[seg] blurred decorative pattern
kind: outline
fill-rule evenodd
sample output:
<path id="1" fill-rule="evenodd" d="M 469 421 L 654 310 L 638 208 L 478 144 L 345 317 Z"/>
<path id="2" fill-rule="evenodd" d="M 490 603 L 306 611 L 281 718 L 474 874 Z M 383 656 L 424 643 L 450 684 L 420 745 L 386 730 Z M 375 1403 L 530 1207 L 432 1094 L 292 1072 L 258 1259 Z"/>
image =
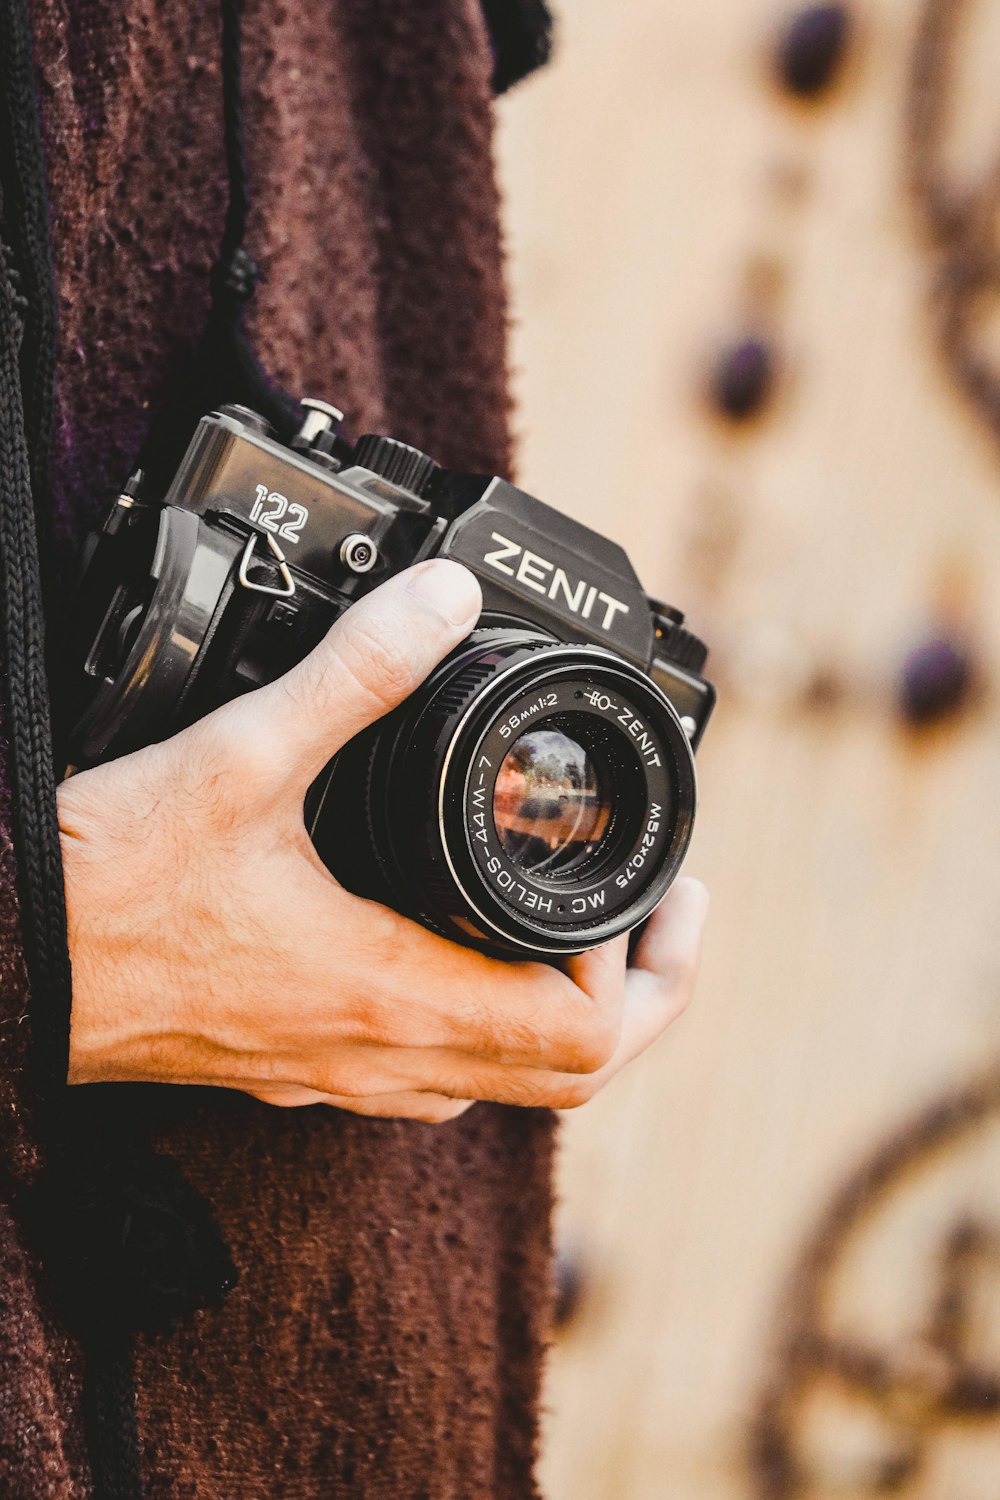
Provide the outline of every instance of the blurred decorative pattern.
<path id="1" fill-rule="evenodd" d="M 980 1220 L 962 1196 L 983 1168 L 995 1183 L 1000 1119 L 1000 1071 L 936 1100 L 878 1146 L 831 1198 L 800 1257 L 781 1310 L 779 1350 L 752 1431 L 751 1458 L 759 1500 L 785 1500 L 832 1495 L 939 1494 L 960 1472 L 961 1486 L 947 1492 L 979 1497 L 995 1491 L 1000 1438 L 1000 1211 Z M 874 1314 L 860 1304 L 876 1287 L 881 1256 L 906 1292 L 891 1299 L 883 1295 Z M 974 1438 L 963 1453 L 947 1452 L 964 1430 Z"/>
<path id="2" fill-rule="evenodd" d="M 834 83 L 844 57 L 851 31 L 850 10 L 841 2 L 809 5 L 791 14 L 782 28 L 776 51 L 776 74 L 782 85 L 792 93 L 804 98 L 814 98 L 822 94 Z"/>
<path id="3" fill-rule="evenodd" d="M 501 166 L 507 187 L 522 482 L 627 546 L 651 591 L 684 607 L 711 644 L 723 696 L 700 757 L 701 815 L 689 864 L 714 891 L 703 981 L 697 1003 L 660 1047 L 564 1126 L 561 1234 L 573 1250 L 572 1307 L 553 1349 L 543 1478 L 549 1500 L 824 1500 L 894 1493 L 912 1500 L 995 1500 L 1000 1460 L 1000 1086 L 1000 317 L 1000 7 L 989 0 L 871 0 L 805 7 L 776 0 L 632 0 L 618 7 L 576 0 L 561 7 L 555 62 L 501 105 Z"/>
<path id="4" fill-rule="evenodd" d="M 1000 133 L 993 112 L 972 110 L 977 128 L 964 127 L 976 139 L 959 154 L 948 150 L 956 116 L 970 113 L 965 82 L 969 47 L 989 45 L 990 36 L 976 35 L 976 7 L 967 0 L 925 0 L 916 35 L 906 109 L 909 185 L 934 257 L 932 300 L 936 333 L 948 370 L 957 388 L 1000 445 L 1000 354 L 994 338 L 996 305 L 1000 290 Z"/>

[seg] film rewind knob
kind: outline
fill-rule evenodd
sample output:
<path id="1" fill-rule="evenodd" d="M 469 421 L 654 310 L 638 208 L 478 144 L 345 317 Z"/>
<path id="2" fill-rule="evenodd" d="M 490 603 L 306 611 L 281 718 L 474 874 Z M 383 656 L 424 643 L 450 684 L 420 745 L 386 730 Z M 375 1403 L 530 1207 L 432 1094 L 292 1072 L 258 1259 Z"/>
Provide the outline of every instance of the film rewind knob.
<path id="1" fill-rule="evenodd" d="M 333 405 L 315 398 L 303 398 L 300 403 L 306 414 L 295 439 L 295 446 L 307 448 L 314 446 L 319 436 L 343 420 L 344 413 Z"/>

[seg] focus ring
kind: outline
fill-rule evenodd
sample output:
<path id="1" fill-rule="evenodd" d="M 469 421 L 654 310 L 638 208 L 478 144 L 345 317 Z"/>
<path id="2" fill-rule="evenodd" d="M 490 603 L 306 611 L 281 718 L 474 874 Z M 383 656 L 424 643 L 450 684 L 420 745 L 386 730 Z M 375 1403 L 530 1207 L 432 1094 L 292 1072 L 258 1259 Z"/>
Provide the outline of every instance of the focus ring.
<path id="1" fill-rule="evenodd" d="M 445 721 L 464 712 L 476 698 L 482 685 L 497 674 L 497 670 L 517 655 L 528 656 L 550 648 L 554 642 L 521 632 L 484 630 L 476 632 L 473 638 L 478 647 L 473 657 L 452 676 L 435 694 L 426 716 L 429 721 Z M 495 637 L 493 648 L 489 649 L 490 637 Z"/>
<path id="2" fill-rule="evenodd" d="M 423 768 L 438 764 L 443 752 L 443 742 L 478 697 L 486 684 L 515 657 L 526 658 L 551 647 L 555 642 L 517 629 L 487 628 L 477 630 L 466 644 L 471 653 L 434 692 L 418 720 L 401 718 L 392 749 L 382 741 L 368 758 L 366 798 L 370 831 L 375 847 L 386 848 L 389 827 L 378 828 L 379 815 L 372 811 L 381 805 L 387 823 L 409 826 L 412 863 L 409 881 L 398 872 L 396 899 L 412 911 L 415 891 L 418 895 L 420 920 L 445 936 L 455 937 L 447 923 L 456 916 L 456 892 L 440 842 L 437 801 L 439 789 L 432 775 L 391 776 L 382 753 L 399 749 L 410 766 Z M 399 794 L 395 807 L 389 810 L 378 796 L 378 783 L 397 786 Z"/>

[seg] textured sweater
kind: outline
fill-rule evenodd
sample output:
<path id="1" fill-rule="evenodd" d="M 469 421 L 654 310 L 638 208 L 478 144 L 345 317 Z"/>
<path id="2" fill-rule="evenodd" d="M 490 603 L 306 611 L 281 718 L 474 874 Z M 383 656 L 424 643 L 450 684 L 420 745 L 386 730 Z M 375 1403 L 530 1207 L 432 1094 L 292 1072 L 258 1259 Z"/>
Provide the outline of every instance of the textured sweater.
<path id="1" fill-rule="evenodd" d="M 183 1500 L 368 1497 L 402 1500 L 524 1500 L 532 1494 L 539 1368 L 548 1304 L 550 1117 L 480 1105 L 446 1127 L 370 1120 L 324 1108 L 278 1111 L 226 1090 L 163 1089 L 155 1140 L 214 1206 L 242 1278 L 221 1309 L 198 1313 L 172 1334 L 139 1339 L 136 1388 L 147 1496 Z M 504 473 L 509 467 L 501 246 L 491 152 L 491 50 L 477 0 L 248 0 L 245 19 L 244 91 L 254 204 L 246 243 L 265 272 L 249 322 L 264 367 L 291 392 L 335 399 L 354 431 L 387 430 L 457 467 Z M 51 518 L 62 576 L 69 577 L 83 537 L 124 480 L 170 379 L 202 329 L 227 192 L 221 133 L 217 6 L 169 0 L 37 0 L 35 38 L 60 318 Z M 30 1030 L 16 896 L 8 784 L 0 745 L 0 1487 L 4 1500 L 82 1500 L 91 1493 L 81 1410 L 82 1360 L 11 1205 L 41 1164 L 25 1070 Z"/>

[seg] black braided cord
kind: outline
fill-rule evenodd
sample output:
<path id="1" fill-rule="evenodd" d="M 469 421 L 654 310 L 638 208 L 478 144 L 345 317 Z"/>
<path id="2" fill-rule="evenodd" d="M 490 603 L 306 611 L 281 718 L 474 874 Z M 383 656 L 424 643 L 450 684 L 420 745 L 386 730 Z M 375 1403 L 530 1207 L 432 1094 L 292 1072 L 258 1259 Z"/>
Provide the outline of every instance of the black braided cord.
<path id="1" fill-rule="evenodd" d="M 31 488 L 31 474 L 21 408 L 21 375 L 15 353 L 19 330 L 6 263 L 0 305 L 0 612 L 7 671 L 7 725 L 25 958 L 31 990 L 34 1083 L 42 1110 L 53 1106 L 64 1085 L 69 1058 L 70 969 L 55 793 L 45 665 L 45 640 Z"/>
<path id="2" fill-rule="evenodd" d="M 68 1062 L 71 980 L 49 724 L 48 692 L 44 666 L 44 632 L 29 460 L 21 407 L 20 373 L 16 355 L 18 330 L 6 263 L 0 300 L 0 603 L 7 675 L 7 726 L 25 953 L 33 1000 L 32 1015 L 34 1082 L 42 1109 L 51 1108 L 65 1083 Z"/>
<path id="3" fill-rule="evenodd" d="M 108 1329 L 101 1340 L 92 1340 L 88 1347 L 87 1379 L 84 1394 L 84 1413 L 95 1485 L 95 1500 L 142 1500 L 142 1479 L 136 1410 L 133 1342 L 128 1332 Z"/>
<path id="4" fill-rule="evenodd" d="M 19 184 L 17 211 L 4 226 L 20 277 L 20 290 L 25 300 L 23 335 L 20 354 L 21 382 L 29 462 L 41 537 L 48 536 L 43 509 L 48 492 L 48 473 L 54 405 L 56 301 L 49 238 L 45 169 L 36 98 L 28 0 L 0 0 L 0 98 L 3 117 L 0 123 L 0 159 L 9 163 Z M 52 588 L 51 561 L 47 554 L 40 559 L 46 595 Z"/>
<path id="5" fill-rule="evenodd" d="M 7 737 L 25 960 L 29 980 L 32 1035 L 31 1065 L 40 1126 L 52 1157 L 59 1157 L 66 1136 L 65 1103 L 72 987 L 55 788 L 50 709 L 45 660 L 45 619 L 39 538 L 49 536 L 43 520 L 47 500 L 55 379 L 55 301 L 41 132 L 36 103 L 28 0 L 0 0 L 0 109 L 0 151 L 4 167 L 3 232 L 11 250 L 0 244 L 0 617 L 7 682 Z M 140 1500 L 141 1488 L 129 1338 L 119 1333 L 110 1347 L 100 1338 L 89 1341 L 86 1387 L 95 1500 Z"/>
<path id="6" fill-rule="evenodd" d="M 0 0 L 0 97 L 3 101 L 2 159 L 11 165 L 19 191 L 5 195 L 3 225 L 12 253 L 5 267 L 0 393 L 2 400 L 0 446 L 0 582 L 8 680 L 8 728 L 22 899 L 25 952 L 32 993 L 45 1001 L 32 1007 L 34 1081 L 43 1109 L 61 1093 L 67 1073 L 71 987 L 44 652 L 45 632 L 36 510 L 41 513 L 48 493 L 47 476 L 54 399 L 55 309 L 40 128 L 35 99 L 28 0 Z M 10 272 L 16 264 L 21 299 L 16 311 L 10 296 Z"/>
<path id="7" fill-rule="evenodd" d="M 224 139 L 228 173 L 229 195 L 220 252 L 220 261 L 228 263 L 243 246 L 249 209 L 250 193 L 244 134 L 242 103 L 242 67 L 241 0 L 221 0 L 222 38 L 222 83 Z"/>
<path id="8" fill-rule="evenodd" d="M 242 404 L 262 414 L 283 439 L 290 439 L 302 420 L 298 402 L 269 379 L 254 351 L 244 325 L 244 314 L 260 278 L 259 268 L 243 244 L 251 202 L 242 105 L 242 0 L 220 0 L 222 47 L 221 69 L 223 130 L 228 179 L 228 200 L 218 258 L 210 274 L 211 304 L 204 332 L 177 372 L 145 440 L 139 459 L 150 493 L 162 493 L 169 484 L 201 416 L 225 403 Z"/>
<path id="9" fill-rule="evenodd" d="M 482 7 L 492 43 L 494 65 L 492 81 L 494 93 L 500 96 L 550 61 L 553 46 L 553 17 L 546 0 L 482 0 Z"/>

